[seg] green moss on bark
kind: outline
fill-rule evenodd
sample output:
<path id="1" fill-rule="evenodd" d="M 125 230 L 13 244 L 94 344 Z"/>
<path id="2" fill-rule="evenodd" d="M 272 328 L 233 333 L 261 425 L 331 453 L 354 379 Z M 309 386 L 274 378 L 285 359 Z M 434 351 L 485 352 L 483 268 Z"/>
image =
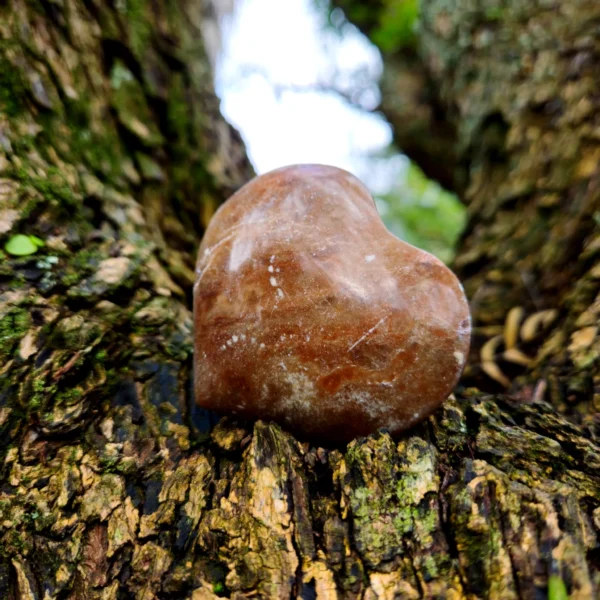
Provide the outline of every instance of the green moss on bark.
<path id="1" fill-rule="evenodd" d="M 29 312 L 25 309 L 16 307 L 8 310 L 6 314 L 0 318 L 0 360 L 7 360 L 11 355 L 15 349 L 18 343 L 31 326 L 31 318 Z"/>

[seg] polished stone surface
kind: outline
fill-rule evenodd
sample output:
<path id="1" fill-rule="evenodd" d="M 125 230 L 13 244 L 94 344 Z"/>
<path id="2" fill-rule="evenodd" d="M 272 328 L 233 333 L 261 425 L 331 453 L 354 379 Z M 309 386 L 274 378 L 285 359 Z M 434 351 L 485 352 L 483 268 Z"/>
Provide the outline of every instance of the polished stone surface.
<path id="1" fill-rule="evenodd" d="M 395 433 L 410 427 L 427 417 L 444 401 L 460 377 L 469 348 L 470 332 L 469 308 L 461 286 L 451 271 L 433 256 L 397 239 L 386 229 L 366 188 L 349 172 L 318 164 L 285 167 L 253 179 L 228 200 L 213 216 L 199 250 L 194 298 L 195 344 L 195 394 L 198 405 L 244 418 L 274 420 L 301 436 L 322 441 L 346 441 L 384 427 Z"/>

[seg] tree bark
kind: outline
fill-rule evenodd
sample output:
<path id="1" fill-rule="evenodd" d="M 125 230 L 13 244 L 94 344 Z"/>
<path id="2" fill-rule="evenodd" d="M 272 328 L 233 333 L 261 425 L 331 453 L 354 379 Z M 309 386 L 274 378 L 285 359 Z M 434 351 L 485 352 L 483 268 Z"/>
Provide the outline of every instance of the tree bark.
<path id="1" fill-rule="evenodd" d="M 3 243 L 18 233 L 38 236 L 46 244 L 36 255 L 0 257 L 0 597 L 9 599 L 298 598 L 592 598 L 600 595 L 600 452 L 594 406 L 597 366 L 598 225 L 596 99 L 598 7 L 589 0 L 562 6 L 547 0 L 531 3 L 510 0 L 500 16 L 488 2 L 426 0 L 422 8 L 422 28 L 409 67 L 427 87 L 434 111 L 423 126 L 442 135 L 451 155 L 442 176 L 464 191 L 471 217 L 455 263 L 472 300 L 476 328 L 474 359 L 466 380 L 484 389 L 461 389 L 429 420 L 395 442 L 385 431 L 339 448 L 313 448 L 269 423 L 243 424 L 224 419 L 207 434 L 192 424 L 190 295 L 197 242 L 215 207 L 252 175 L 239 136 L 222 120 L 213 91 L 206 42 L 216 21 L 201 1 L 9 0 L 0 4 L 0 235 Z M 414 157 L 434 156 L 441 148 L 411 131 Z M 503 331 L 490 361 L 505 379 L 478 358 L 481 347 Z M 529 352 L 534 361 L 513 373 L 515 352 L 498 359 L 502 348 Z M 404 50 L 387 59 L 389 82 L 400 81 Z M 383 103 L 401 141 L 403 130 L 389 96 Z M 523 332 L 519 321 L 543 309 L 558 309 L 534 318 Z M 511 395 L 493 395 L 493 386 L 511 386 Z M 556 412 L 579 413 L 571 423 Z"/>

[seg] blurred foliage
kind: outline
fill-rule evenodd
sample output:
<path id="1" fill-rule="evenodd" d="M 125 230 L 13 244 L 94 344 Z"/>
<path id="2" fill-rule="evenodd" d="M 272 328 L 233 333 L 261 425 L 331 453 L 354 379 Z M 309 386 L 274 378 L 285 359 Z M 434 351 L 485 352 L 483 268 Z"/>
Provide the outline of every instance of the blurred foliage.
<path id="1" fill-rule="evenodd" d="M 466 221 L 466 210 L 455 195 L 445 190 L 435 182 L 427 178 L 412 161 L 407 168 L 405 179 L 389 192 L 376 198 L 378 208 L 385 224 L 394 235 L 413 245 L 430 252 L 447 263 L 452 260 L 456 243 Z"/>
<path id="2" fill-rule="evenodd" d="M 373 31 L 371 35 L 371 39 L 380 49 L 383 53 L 391 53 L 405 47 L 414 46 L 416 42 L 416 27 L 419 15 L 419 0 L 387 0 L 381 13 L 378 26 Z"/>
<path id="3" fill-rule="evenodd" d="M 318 10 L 329 10 L 330 24 L 337 28 L 346 20 L 340 17 L 340 10 L 349 21 L 359 27 L 383 53 L 389 54 L 407 47 L 413 47 L 416 43 L 416 30 L 420 9 L 420 0 L 378 0 L 374 2 L 365 2 L 361 0 L 337 0 L 338 7 L 331 10 L 329 0 L 314 0 Z"/>

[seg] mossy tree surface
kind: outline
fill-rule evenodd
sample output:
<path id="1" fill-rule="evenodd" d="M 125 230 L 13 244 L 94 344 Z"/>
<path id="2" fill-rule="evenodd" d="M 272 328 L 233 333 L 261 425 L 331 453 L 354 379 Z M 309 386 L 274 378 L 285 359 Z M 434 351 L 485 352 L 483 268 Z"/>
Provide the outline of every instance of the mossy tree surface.
<path id="1" fill-rule="evenodd" d="M 560 310 L 551 348 L 522 376 L 520 403 L 474 390 L 460 393 L 427 422 L 396 442 L 384 432 L 337 449 L 310 448 L 272 424 L 238 425 L 223 420 L 205 440 L 190 425 L 191 324 L 189 302 L 197 241 L 216 206 L 252 175 L 240 141 L 218 114 L 204 42 L 214 29 L 214 18 L 200 1 L 171 2 L 75 0 L 60 2 L 10 0 L 0 4 L 0 242 L 3 247 L 18 235 L 38 237 L 44 244 L 32 254 L 2 253 L 0 265 L 0 597 L 12 599 L 231 598 L 562 598 L 591 598 L 599 595 L 600 457 L 592 411 L 598 273 L 594 272 L 597 193 L 594 75 L 598 67 L 594 33 L 598 17 L 596 4 L 577 2 L 579 9 L 555 11 L 553 2 L 508 2 L 490 13 L 492 2 L 429 1 L 421 6 L 421 28 L 411 52 L 411 65 L 437 94 L 434 112 L 451 152 L 445 170 L 470 202 L 471 219 L 457 263 L 473 298 L 476 323 L 498 328 L 513 305 Z M 556 414 L 562 402 L 528 404 L 527 389 L 568 391 L 571 380 L 588 420 L 574 425 Z M 391 44 L 388 65 L 401 63 L 402 44 Z M 535 302 L 521 299 L 533 279 Z M 552 93 L 563 98 L 558 115 Z M 497 50 L 484 43 L 495 34 Z"/>

